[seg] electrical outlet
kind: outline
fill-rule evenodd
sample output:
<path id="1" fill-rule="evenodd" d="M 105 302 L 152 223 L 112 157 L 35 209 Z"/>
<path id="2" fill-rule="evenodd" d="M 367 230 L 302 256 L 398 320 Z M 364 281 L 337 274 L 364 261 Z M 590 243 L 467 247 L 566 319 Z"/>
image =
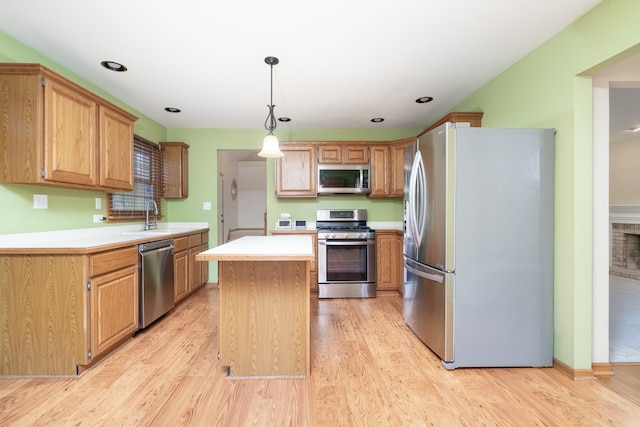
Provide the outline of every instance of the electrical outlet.
<path id="1" fill-rule="evenodd" d="M 100 214 L 94 214 L 93 217 L 93 221 L 94 223 L 98 223 L 106 221 L 106 217 Z"/>
<path id="2" fill-rule="evenodd" d="M 38 194 L 34 194 L 34 208 L 37 209 L 48 209 L 48 196 L 46 195 Z"/>
<path id="3" fill-rule="evenodd" d="M 95 198 L 95 209 L 101 209 L 101 198 Z"/>

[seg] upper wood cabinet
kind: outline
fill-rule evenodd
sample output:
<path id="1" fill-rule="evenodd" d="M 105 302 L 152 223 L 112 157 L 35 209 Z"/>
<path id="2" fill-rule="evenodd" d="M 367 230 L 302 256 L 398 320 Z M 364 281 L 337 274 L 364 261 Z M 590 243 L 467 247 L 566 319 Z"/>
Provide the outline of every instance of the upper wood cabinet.
<path id="1" fill-rule="evenodd" d="M 136 117 L 39 64 L 1 63 L 0 68 L 0 109 L 4 125 L 0 129 L 0 182 L 34 184 L 105 191 L 129 191 L 133 189 L 133 124 Z"/>
<path id="2" fill-rule="evenodd" d="M 188 153 L 189 145 L 182 142 L 161 142 L 163 161 L 163 198 L 188 198 Z"/>
<path id="3" fill-rule="evenodd" d="M 369 146 L 364 144 L 355 145 L 333 144 L 320 144 L 318 147 L 318 163 L 327 164 L 369 164 Z"/>
<path id="4" fill-rule="evenodd" d="M 100 166 L 100 186 L 108 188 L 125 189 L 133 189 L 133 160 L 134 156 L 133 135 L 133 123 L 128 114 L 126 115 L 119 111 L 109 107 L 102 105 L 99 108 L 99 114 L 100 130 L 99 137 L 100 155 L 99 160 Z"/>
<path id="5" fill-rule="evenodd" d="M 368 197 L 403 197 L 404 189 L 404 149 L 416 138 L 410 138 L 392 142 L 388 144 L 371 146 L 371 191 Z"/>
<path id="6" fill-rule="evenodd" d="M 390 145 L 390 168 L 389 172 L 390 176 L 389 195 L 391 197 L 403 197 L 404 193 L 404 154 L 405 150 L 411 143 L 415 141 L 415 138 L 408 139 L 397 141 Z"/>
<path id="7" fill-rule="evenodd" d="M 451 112 L 430 126 L 418 135 L 419 137 L 446 122 L 458 123 L 462 122 L 469 123 L 471 127 L 481 127 L 482 125 L 483 112 Z"/>
<path id="8" fill-rule="evenodd" d="M 285 156 L 276 159 L 275 165 L 276 181 L 275 189 L 277 197 L 317 197 L 316 176 L 316 145 L 298 145 L 294 143 L 291 144 L 281 144 L 281 150 Z"/>
<path id="9" fill-rule="evenodd" d="M 371 146 L 371 192 L 369 193 L 369 197 L 389 197 L 390 179 L 390 170 L 389 166 L 390 156 L 390 149 L 389 145 Z"/>

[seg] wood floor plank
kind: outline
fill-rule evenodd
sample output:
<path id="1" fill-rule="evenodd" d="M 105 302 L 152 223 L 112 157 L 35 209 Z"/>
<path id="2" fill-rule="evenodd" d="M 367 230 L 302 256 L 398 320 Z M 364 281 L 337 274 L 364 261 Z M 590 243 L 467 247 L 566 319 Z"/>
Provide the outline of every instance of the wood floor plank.
<path id="1" fill-rule="evenodd" d="M 311 300 L 311 377 L 304 379 L 275 379 L 235 380 L 226 377 L 227 370 L 218 359 L 218 290 L 210 284 L 181 304 L 163 319 L 132 339 L 76 379 L 0 379 L 0 426 L 281 426 L 474 426 L 478 425 L 561 426 L 626 426 L 635 425 L 640 418 L 639 402 L 615 392 L 599 381 L 574 381 L 554 368 L 444 369 L 438 359 L 402 322 L 402 298 L 391 294 L 372 299 Z M 631 382 L 628 387 L 632 389 L 638 384 Z"/>

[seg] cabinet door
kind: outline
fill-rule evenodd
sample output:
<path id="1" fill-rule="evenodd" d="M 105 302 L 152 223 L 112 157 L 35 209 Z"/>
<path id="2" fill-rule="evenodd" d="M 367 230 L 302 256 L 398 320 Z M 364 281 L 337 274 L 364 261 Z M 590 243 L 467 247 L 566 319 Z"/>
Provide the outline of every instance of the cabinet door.
<path id="1" fill-rule="evenodd" d="M 133 132 L 133 124 L 129 118 L 105 106 L 100 106 L 100 186 L 121 190 L 129 191 L 133 190 L 133 155 L 134 151 Z"/>
<path id="2" fill-rule="evenodd" d="M 134 333 L 138 328 L 139 309 L 138 304 L 138 269 L 136 265 L 91 279 L 91 334 L 92 352 L 94 357 L 105 351 L 122 339 Z"/>
<path id="3" fill-rule="evenodd" d="M 15 125 L 0 125 L 0 178 L 0 182 L 19 183 L 36 183 L 41 181 L 40 172 L 43 167 L 42 163 L 42 125 L 43 121 L 42 112 L 42 101 L 44 92 L 40 82 L 40 75 L 23 75 L 5 74 L 0 67 L 0 107 L 2 122 Z"/>
<path id="4" fill-rule="evenodd" d="M 161 142 L 160 144 L 163 148 L 163 198 L 188 198 L 188 145 L 181 142 Z"/>
<path id="5" fill-rule="evenodd" d="M 315 157 L 315 148 L 311 146 L 302 146 L 296 147 L 290 146 L 288 147 L 280 147 L 285 156 L 276 159 L 276 196 L 281 197 L 317 197 L 317 192 L 315 176 L 316 172 Z"/>
<path id="6" fill-rule="evenodd" d="M 45 146 L 45 179 L 60 182 L 96 186 L 98 181 L 97 105 L 95 101 L 52 79 L 48 79 L 45 84 L 45 134 L 44 138 Z"/>
<path id="7" fill-rule="evenodd" d="M 201 285 L 205 285 L 208 281 L 209 273 L 209 262 L 205 261 L 196 261 L 200 264 L 201 272 Z M 203 244 L 200 249 L 201 252 L 208 250 L 208 244 Z"/>
<path id="8" fill-rule="evenodd" d="M 395 260 L 396 254 L 396 244 L 397 242 L 395 232 L 387 233 L 379 231 L 376 234 L 376 259 L 377 257 L 376 274 L 377 290 L 397 290 L 397 285 L 396 264 Z"/>
<path id="9" fill-rule="evenodd" d="M 272 230 L 271 233 L 273 235 L 296 235 L 307 234 L 311 236 L 312 238 L 314 261 L 310 262 L 310 290 L 317 291 L 318 286 L 317 271 L 317 232 L 313 231 L 295 230 Z"/>
<path id="10" fill-rule="evenodd" d="M 189 248 L 188 254 L 189 262 L 188 260 L 189 268 L 189 283 L 188 292 L 190 293 L 197 289 L 202 283 L 201 281 L 202 279 L 201 262 L 195 260 L 196 255 L 201 251 L 200 246 Z"/>
<path id="11" fill-rule="evenodd" d="M 332 145 L 320 145 L 318 148 L 318 163 L 327 164 L 342 164 L 342 147 L 339 145 L 330 144 Z"/>
<path id="12" fill-rule="evenodd" d="M 389 146 L 377 146 L 371 147 L 371 191 L 369 195 L 371 197 L 387 197 L 389 194 Z"/>
<path id="13" fill-rule="evenodd" d="M 174 301 L 177 302 L 183 299 L 188 293 L 189 271 L 188 252 L 187 250 L 175 253 L 174 258 Z"/>
<path id="14" fill-rule="evenodd" d="M 395 145 L 390 148 L 390 183 L 389 196 L 394 197 L 403 197 L 404 187 L 404 151 L 407 145 L 403 144 L 404 145 Z"/>
<path id="15" fill-rule="evenodd" d="M 346 164 L 369 164 L 369 147 L 365 145 L 355 145 L 353 146 L 345 146 L 344 149 L 343 162 Z"/>

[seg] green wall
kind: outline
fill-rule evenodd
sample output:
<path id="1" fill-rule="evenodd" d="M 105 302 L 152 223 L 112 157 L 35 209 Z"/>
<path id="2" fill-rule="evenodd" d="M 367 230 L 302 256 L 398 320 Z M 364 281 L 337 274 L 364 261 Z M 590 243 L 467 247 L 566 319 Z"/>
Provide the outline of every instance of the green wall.
<path id="1" fill-rule="evenodd" d="M 213 226 L 216 222 L 217 211 L 202 211 L 202 203 L 207 200 L 215 204 L 217 197 L 217 151 L 221 149 L 249 149 L 256 150 L 261 148 L 262 140 L 267 132 L 263 129 L 250 130 L 246 129 L 169 129 L 168 138 L 173 141 L 182 141 L 190 144 L 189 155 L 189 199 L 168 202 L 171 221 L 186 221 L 190 220 L 207 221 Z M 274 224 L 281 212 L 289 212 L 295 217 L 315 221 L 316 210 L 340 207 L 369 208 L 369 219 L 373 221 L 402 221 L 402 203 L 400 199 L 370 199 L 363 196 L 325 196 L 314 198 L 279 199 L 275 197 L 275 160 L 267 158 L 267 196 L 268 224 Z M 292 131 L 288 133 L 284 130 L 277 129 L 275 133 L 282 141 L 318 141 L 349 140 L 387 141 L 416 135 L 424 129 L 395 130 L 340 130 L 342 129 Z M 200 219 L 189 219 L 195 216 Z"/>
<path id="2" fill-rule="evenodd" d="M 210 225 L 210 246 L 218 241 L 217 220 L 218 216 L 217 207 L 218 194 L 217 181 L 218 150 L 225 149 L 240 150 L 244 149 L 259 150 L 266 133 L 265 129 L 168 129 L 168 139 L 172 141 L 183 141 L 190 145 L 189 152 L 189 198 L 182 200 L 170 200 L 166 202 L 170 221 L 207 221 Z M 288 212 L 295 218 L 304 218 L 310 221 L 315 221 L 317 209 L 342 208 L 367 208 L 370 221 L 402 221 L 402 201 L 398 199 L 370 199 L 363 196 L 325 196 L 313 198 L 279 199 L 275 197 L 275 160 L 267 159 L 267 226 L 270 230 L 281 212 Z M 281 141 L 308 141 L 355 140 L 382 141 L 398 139 L 418 134 L 422 129 L 398 130 L 318 130 L 288 131 L 284 129 L 277 129 L 275 133 Z M 217 264 L 210 263 L 210 280 L 217 281 Z M 203 210 L 203 202 L 212 202 L 212 210 L 207 211 Z"/>
<path id="3" fill-rule="evenodd" d="M 554 352 L 556 358 L 576 369 L 591 369 L 592 333 L 592 140 L 592 87 L 589 75 L 603 63 L 612 63 L 610 59 L 640 42 L 637 19 L 640 15 L 640 2 L 633 0 L 606 0 L 458 105 L 455 110 L 465 111 L 484 110 L 483 125 L 495 127 L 551 127 L 556 129 L 555 288 L 554 320 L 555 329 Z"/>
<path id="4" fill-rule="evenodd" d="M 606 0 L 598 6 L 528 55 L 455 107 L 455 111 L 485 111 L 483 126 L 504 127 L 552 127 L 557 129 L 556 150 L 555 327 L 555 357 L 575 369 L 591 369 L 592 220 L 591 115 L 591 84 L 589 75 L 606 64 L 612 64 L 640 42 L 637 20 L 640 15 L 640 2 L 633 0 Z M 212 228 L 211 243 L 216 241 L 217 149 L 259 149 L 265 131 L 261 129 L 250 130 L 196 129 L 166 129 L 123 105 L 89 83 L 0 32 L 0 61 L 41 62 L 141 117 L 136 126 L 136 133 L 153 141 L 170 140 L 187 142 L 190 146 L 190 195 L 188 199 L 166 201 L 168 217 L 170 221 L 208 221 Z M 13 185 L 0 185 L 0 233 L 92 227 L 91 218 L 95 212 L 94 198 L 103 196 L 99 193 Z M 267 160 L 269 225 L 282 212 L 313 219 L 316 208 L 350 206 L 368 208 L 373 221 L 400 221 L 402 205 L 398 200 L 366 200 L 355 197 L 339 198 L 335 196 L 305 200 L 279 200 L 274 197 L 274 160 Z M 394 131 L 332 130 L 293 131 L 278 129 L 276 133 L 281 140 L 389 140 L 417 134 L 422 129 L 409 129 Z M 37 211 L 32 208 L 33 193 L 50 194 L 48 211 Z M 202 201 L 211 201 L 215 210 L 202 211 Z"/>
<path id="5" fill-rule="evenodd" d="M 105 214 L 105 194 L 101 192 L 61 189 L 51 187 L 2 184 L 0 188 L 0 234 L 72 229 L 109 226 L 105 223 L 93 224 L 93 214 Z M 0 62 L 21 62 L 42 64 L 139 117 L 135 124 L 135 133 L 153 141 L 166 140 L 166 129 L 142 114 L 124 104 L 96 86 L 0 31 Z M 48 209 L 33 209 L 33 194 L 44 194 L 48 196 Z M 101 198 L 101 209 L 96 209 L 95 198 Z"/>

